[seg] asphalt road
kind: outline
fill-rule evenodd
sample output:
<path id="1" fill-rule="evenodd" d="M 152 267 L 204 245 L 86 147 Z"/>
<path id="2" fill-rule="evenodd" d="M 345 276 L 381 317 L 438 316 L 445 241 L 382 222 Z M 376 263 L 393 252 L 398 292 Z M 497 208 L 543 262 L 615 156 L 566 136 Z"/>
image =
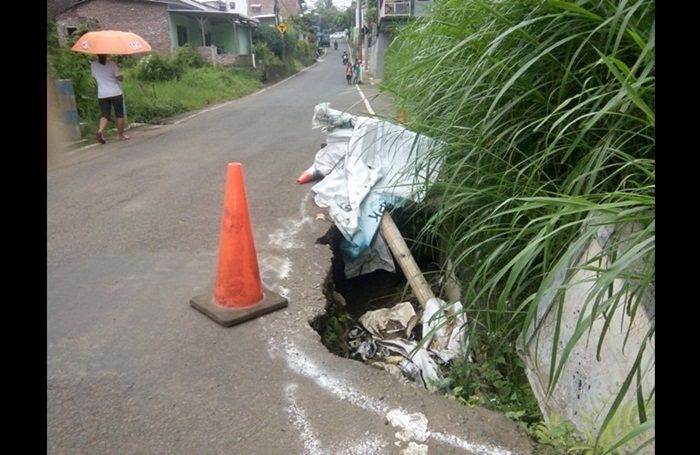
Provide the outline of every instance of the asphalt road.
<path id="1" fill-rule="evenodd" d="M 371 367 L 329 354 L 307 322 L 323 312 L 325 301 L 321 288 L 332 264 L 330 248 L 316 241 L 330 229 L 329 221 L 318 220 L 309 185 L 297 185 L 293 180 L 310 165 L 324 135 L 310 126 L 314 105 L 328 100 L 333 108 L 366 114 L 366 107 L 356 87 L 346 85 L 339 52 L 331 49 L 323 60 L 288 80 L 247 97 L 174 119 L 172 124 L 131 130 L 131 140 L 84 148 L 62 154 L 51 161 L 47 179 L 47 454 L 329 454 L 470 453 L 496 455 L 531 453 L 532 444 L 515 425 L 497 413 L 464 407 Z M 243 163 L 247 195 L 261 275 L 266 285 L 289 298 L 289 307 L 230 328 L 220 326 L 188 305 L 191 297 L 212 291 L 215 277 L 226 165 L 230 162 Z M 365 83 L 362 88 L 372 102 L 376 89 Z"/>

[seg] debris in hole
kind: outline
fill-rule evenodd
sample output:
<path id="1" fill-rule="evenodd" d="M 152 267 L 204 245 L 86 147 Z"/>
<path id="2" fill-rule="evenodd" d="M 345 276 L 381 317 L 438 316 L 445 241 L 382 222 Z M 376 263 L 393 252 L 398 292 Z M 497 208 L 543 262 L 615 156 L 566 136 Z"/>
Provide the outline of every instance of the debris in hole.
<path id="1" fill-rule="evenodd" d="M 358 319 L 361 325 L 373 336 L 380 339 L 384 339 L 401 338 L 402 334 L 408 339 L 418 319 L 415 312 L 410 302 L 402 302 L 391 308 L 385 309 L 381 309 L 367 312 Z"/>
<path id="2" fill-rule="evenodd" d="M 386 209 L 391 206 L 400 207 L 410 201 L 421 202 L 425 196 L 426 184 L 432 183 L 438 175 L 441 163 L 427 163 L 429 152 L 442 144 L 429 138 L 408 130 L 403 126 L 372 118 L 351 115 L 331 109 L 329 103 L 320 103 L 314 109 L 311 127 L 326 130 L 327 142 L 316 155 L 314 163 L 299 178 L 305 182 L 321 178 L 312 188 L 316 205 L 328 209 L 328 214 L 342 236 L 338 246 L 343 258 L 345 279 L 352 278 L 382 270 L 396 272 L 394 258 L 398 262 L 420 305 L 417 312 L 409 302 L 404 301 L 392 307 L 365 312 L 356 319 L 349 314 L 347 306 L 334 296 L 332 301 L 340 311 L 328 318 L 322 334 L 324 340 L 344 345 L 335 347 L 348 357 L 355 358 L 384 369 L 395 375 L 397 371 L 431 390 L 441 381 L 440 367 L 457 356 L 466 345 L 464 330 L 466 319 L 460 302 L 449 304 L 435 296 L 414 260 L 404 240 Z M 347 328 L 355 319 L 358 323 Z"/>
<path id="3" fill-rule="evenodd" d="M 383 368 L 395 376 L 397 368 L 406 377 L 431 390 L 443 380 L 439 369 L 462 352 L 462 346 L 467 347 L 462 328 L 466 321 L 460 302 L 449 305 L 437 298 L 432 298 L 423 312 L 422 323 L 423 338 L 420 344 L 414 330 L 418 318 L 410 302 L 402 302 L 389 309 L 382 309 L 367 312 L 359 318 L 360 325 L 353 326 L 347 333 L 346 340 L 351 357 L 359 359 L 376 367 Z"/>

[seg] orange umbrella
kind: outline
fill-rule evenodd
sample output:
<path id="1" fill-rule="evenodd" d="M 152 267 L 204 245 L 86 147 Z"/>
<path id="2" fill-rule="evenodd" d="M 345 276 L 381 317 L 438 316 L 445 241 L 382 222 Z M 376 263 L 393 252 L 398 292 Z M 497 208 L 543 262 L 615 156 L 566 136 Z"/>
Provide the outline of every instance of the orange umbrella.
<path id="1" fill-rule="evenodd" d="M 102 54 L 119 55 L 132 54 L 151 51 L 151 47 L 144 39 L 135 33 L 109 30 L 97 31 L 87 32 L 78 39 L 71 49 L 77 52 L 92 54 Z"/>

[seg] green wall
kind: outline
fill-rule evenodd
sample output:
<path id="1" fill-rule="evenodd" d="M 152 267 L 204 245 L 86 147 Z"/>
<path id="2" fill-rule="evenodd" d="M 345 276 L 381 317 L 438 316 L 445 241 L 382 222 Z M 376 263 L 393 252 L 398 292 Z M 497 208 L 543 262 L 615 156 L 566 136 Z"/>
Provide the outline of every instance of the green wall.
<path id="1" fill-rule="evenodd" d="M 249 39 L 249 26 L 238 24 L 236 26 L 236 34 L 234 35 L 233 25 L 229 23 L 220 23 L 213 25 L 207 23 L 205 30 L 211 30 L 212 44 L 223 49 L 224 54 L 249 55 L 252 53 L 251 46 Z M 177 25 L 188 27 L 188 41 L 192 47 L 203 46 L 199 23 L 194 19 L 187 16 L 176 14 L 170 14 L 170 35 L 173 48 L 177 47 Z"/>
<path id="2" fill-rule="evenodd" d="M 172 46 L 173 48 L 178 47 L 177 36 L 177 26 L 179 25 L 187 27 L 188 31 L 188 41 L 191 47 L 203 46 L 201 34 L 198 22 L 192 18 L 183 15 L 171 14 L 170 17 L 170 33 Z"/>

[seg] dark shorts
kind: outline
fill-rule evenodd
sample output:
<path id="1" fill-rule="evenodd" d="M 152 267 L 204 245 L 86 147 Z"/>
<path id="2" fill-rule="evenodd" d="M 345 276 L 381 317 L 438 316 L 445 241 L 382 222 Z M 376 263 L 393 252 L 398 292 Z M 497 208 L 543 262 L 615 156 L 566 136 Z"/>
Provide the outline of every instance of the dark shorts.
<path id="1" fill-rule="evenodd" d="M 111 110 L 113 105 L 116 118 L 124 118 L 124 112 L 123 95 L 119 95 L 114 97 L 102 98 L 98 99 L 99 106 L 100 108 L 101 116 L 105 118 L 110 118 Z"/>

